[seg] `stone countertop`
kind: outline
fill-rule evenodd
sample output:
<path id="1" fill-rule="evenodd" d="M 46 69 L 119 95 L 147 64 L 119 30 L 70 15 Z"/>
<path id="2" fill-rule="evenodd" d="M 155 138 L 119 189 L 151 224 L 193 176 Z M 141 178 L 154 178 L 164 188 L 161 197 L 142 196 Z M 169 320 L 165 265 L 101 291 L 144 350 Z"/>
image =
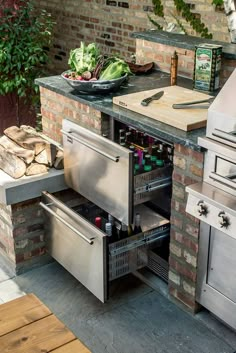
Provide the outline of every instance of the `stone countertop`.
<path id="1" fill-rule="evenodd" d="M 201 147 L 197 143 L 198 136 L 199 137 L 205 136 L 206 129 L 202 128 L 187 132 L 158 121 L 152 119 L 143 115 L 139 114 L 113 104 L 112 100 L 113 96 L 123 95 L 141 91 L 149 90 L 157 88 L 165 87 L 170 85 L 170 75 L 159 71 L 154 71 L 149 74 L 145 74 L 133 76 L 114 93 L 98 94 L 87 94 L 75 91 L 60 75 L 36 79 L 36 83 L 40 86 L 48 89 L 68 98 L 78 101 L 113 117 L 117 120 L 121 121 L 160 138 L 172 143 L 178 143 L 195 150 L 202 151 Z M 178 85 L 187 88 L 192 88 L 192 81 L 186 78 L 178 77 Z"/>
<path id="2" fill-rule="evenodd" d="M 207 43 L 214 44 L 222 46 L 222 57 L 232 60 L 236 59 L 236 44 L 227 43 L 219 41 L 216 41 L 209 39 L 186 35 L 174 33 L 158 30 L 149 30 L 141 32 L 136 32 L 132 34 L 132 37 L 162 44 L 175 47 L 182 48 L 188 50 L 195 50 L 195 46 L 200 44 Z"/>
<path id="3" fill-rule="evenodd" d="M 51 167 L 47 173 L 31 176 L 24 176 L 18 179 L 14 179 L 4 172 L 0 170 L 0 203 L 10 205 L 38 197 L 40 197 L 43 190 L 47 191 L 52 193 L 67 189 L 68 187 L 65 182 L 64 177 L 64 170 L 57 170 Z"/>

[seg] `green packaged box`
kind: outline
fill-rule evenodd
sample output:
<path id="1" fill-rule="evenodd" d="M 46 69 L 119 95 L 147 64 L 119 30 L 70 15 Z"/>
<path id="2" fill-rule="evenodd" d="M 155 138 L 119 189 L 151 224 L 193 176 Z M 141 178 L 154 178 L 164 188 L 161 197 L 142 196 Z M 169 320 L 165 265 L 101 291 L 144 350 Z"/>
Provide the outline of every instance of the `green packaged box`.
<path id="1" fill-rule="evenodd" d="M 219 80 L 221 64 L 222 46 L 218 45 L 210 44 L 207 43 L 196 46 L 195 53 L 194 71 L 193 84 L 193 88 L 197 90 L 202 90 L 210 92 L 216 91 L 219 87 Z"/>

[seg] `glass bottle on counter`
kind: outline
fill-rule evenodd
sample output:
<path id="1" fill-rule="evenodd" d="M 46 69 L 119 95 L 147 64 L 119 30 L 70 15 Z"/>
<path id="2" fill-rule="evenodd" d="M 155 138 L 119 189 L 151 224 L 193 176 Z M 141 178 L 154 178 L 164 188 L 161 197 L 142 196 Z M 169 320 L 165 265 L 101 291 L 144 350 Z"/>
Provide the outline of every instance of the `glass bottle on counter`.
<path id="1" fill-rule="evenodd" d="M 135 234 L 133 235 L 138 234 L 142 232 L 141 223 L 141 218 L 140 213 L 136 213 L 134 221 L 134 225 L 133 234 Z"/>

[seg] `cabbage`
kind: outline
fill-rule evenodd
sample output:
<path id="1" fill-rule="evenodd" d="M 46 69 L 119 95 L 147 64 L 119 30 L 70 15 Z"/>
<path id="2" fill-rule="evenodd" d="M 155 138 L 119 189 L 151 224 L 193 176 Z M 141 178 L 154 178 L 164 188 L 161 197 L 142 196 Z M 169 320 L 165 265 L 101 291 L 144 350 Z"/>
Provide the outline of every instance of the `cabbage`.
<path id="1" fill-rule="evenodd" d="M 95 43 L 91 43 L 86 46 L 82 41 L 80 47 L 81 48 L 76 48 L 70 51 L 70 54 L 68 62 L 70 68 L 78 74 L 82 74 L 83 72 L 88 71 L 92 72 L 94 69 L 97 63 L 99 56 L 99 50 L 96 45 Z"/>

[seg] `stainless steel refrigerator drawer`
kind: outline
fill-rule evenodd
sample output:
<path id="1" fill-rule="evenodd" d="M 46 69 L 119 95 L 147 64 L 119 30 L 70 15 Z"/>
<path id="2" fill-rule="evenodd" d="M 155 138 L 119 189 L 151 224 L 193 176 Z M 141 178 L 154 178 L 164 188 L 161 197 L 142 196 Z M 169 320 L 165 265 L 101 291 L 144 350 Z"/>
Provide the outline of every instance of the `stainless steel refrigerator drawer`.
<path id="1" fill-rule="evenodd" d="M 63 138 L 64 154 L 65 178 L 67 185 L 127 225 L 132 223 L 133 217 L 133 206 L 147 201 L 156 198 L 159 190 L 171 185 L 172 166 L 167 166 L 143 175 L 133 176 L 133 155 L 132 151 L 119 145 L 68 120 L 63 120 Z"/>
<path id="2" fill-rule="evenodd" d="M 235 231 L 236 227 L 236 203 L 235 196 L 230 195 L 230 194 L 219 189 L 205 182 L 196 184 L 186 187 L 186 191 L 189 193 L 186 207 L 186 211 L 195 217 L 204 222 L 212 226 L 230 236 L 236 239 L 236 235 Z"/>
<path id="3" fill-rule="evenodd" d="M 49 253 L 54 258 L 100 300 L 104 303 L 108 298 L 108 282 L 132 272 L 147 265 L 148 261 L 148 249 L 159 244 L 161 239 L 169 235 L 169 221 L 147 207 L 143 205 L 136 206 L 135 210 L 141 214 L 144 220 L 142 224 L 143 232 L 109 244 L 107 235 L 90 222 L 90 217 L 78 214 L 80 208 L 73 210 L 65 204 L 47 192 L 43 192 L 41 206 L 45 210 L 46 240 L 46 246 Z M 96 211 L 98 207 L 94 205 Z"/>

